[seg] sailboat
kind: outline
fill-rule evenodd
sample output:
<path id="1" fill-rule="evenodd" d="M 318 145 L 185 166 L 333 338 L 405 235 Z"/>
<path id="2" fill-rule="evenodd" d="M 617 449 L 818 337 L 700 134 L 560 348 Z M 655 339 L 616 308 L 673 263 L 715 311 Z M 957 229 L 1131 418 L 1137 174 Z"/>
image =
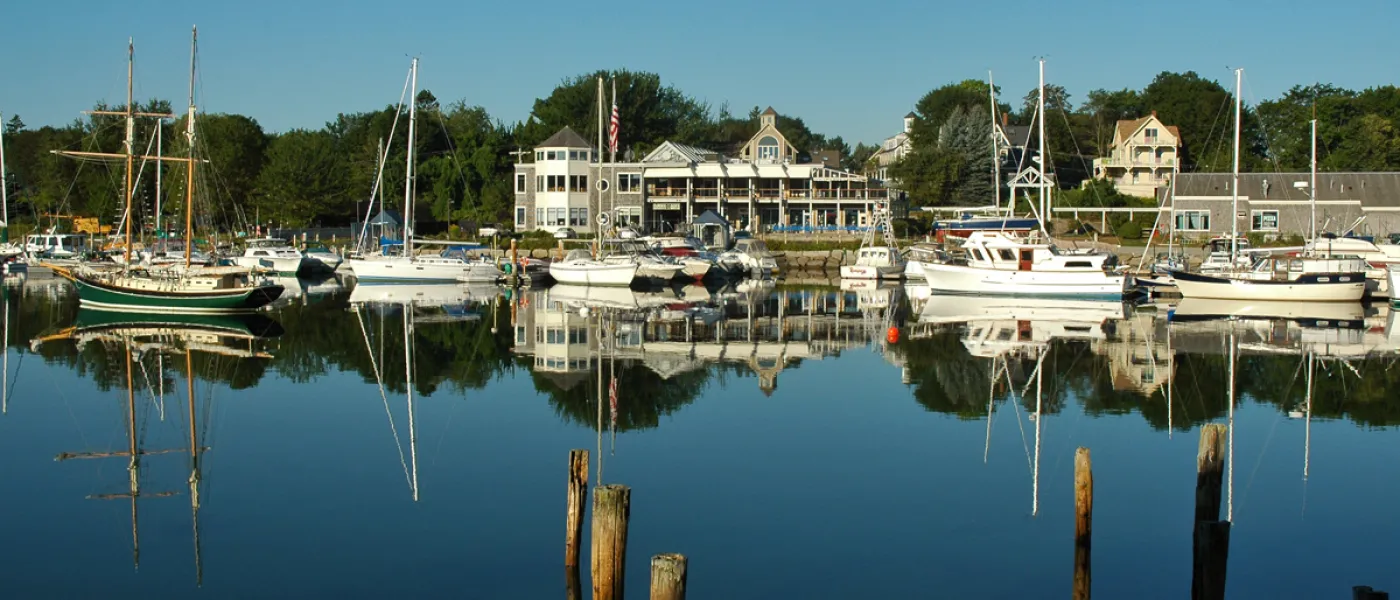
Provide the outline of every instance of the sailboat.
<path id="1" fill-rule="evenodd" d="M 136 117 L 171 118 L 175 115 L 137 112 L 132 97 L 132 77 L 134 62 L 134 44 L 129 42 L 127 101 L 123 111 L 96 111 L 91 114 L 124 116 L 126 121 L 125 152 L 118 154 L 94 152 L 59 151 L 55 153 L 68 156 L 124 159 L 124 214 L 125 240 L 123 268 L 113 271 L 100 271 L 81 265 L 71 269 L 52 265 L 54 272 L 75 283 L 81 305 L 97 309 L 118 311 L 212 313 L 252 311 L 274 301 L 283 291 L 282 287 L 257 278 L 242 268 L 191 268 L 193 221 L 194 168 L 199 161 L 195 158 L 195 138 L 196 108 L 194 102 L 195 71 L 197 52 L 197 29 L 192 34 L 190 100 L 185 133 L 189 148 L 189 157 L 141 156 L 143 160 L 178 162 L 186 165 L 186 214 L 184 266 L 159 269 L 139 267 L 134 264 L 132 236 L 134 165 L 134 125 Z"/>
<path id="2" fill-rule="evenodd" d="M 471 259 L 465 251 L 482 248 L 476 244 L 431 240 L 417 240 L 418 245 L 433 244 L 447 246 L 438 256 L 414 256 L 414 209 L 415 153 L 416 89 L 418 60 L 415 56 L 411 63 L 408 125 L 404 198 L 404 233 L 402 246 L 387 246 L 380 253 L 351 257 L 347 263 L 359 282 L 424 282 L 497 282 L 504 275 L 496 263 L 483 259 Z"/>
<path id="3" fill-rule="evenodd" d="M 5 162 L 3 132 L 0 132 L 0 264 L 0 270 L 6 276 L 27 273 L 27 264 L 18 259 L 24 254 L 24 247 L 9 242 L 8 179 Z M 2 124 L 4 118 L 0 118 Z"/>
<path id="4" fill-rule="evenodd" d="M 1127 295 L 1129 278 L 1116 270 L 1116 257 L 1107 254 L 1064 251 L 1048 242 L 1040 242 L 1018 236 L 1006 231 L 979 230 L 971 233 L 964 244 L 967 259 L 910 263 L 909 271 L 920 270 L 933 292 L 954 294 L 1118 298 Z M 1040 174 L 1038 178 L 1040 233 L 1047 241 L 1050 237 L 1046 225 L 1050 204 L 1047 172 L 1050 167 L 1045 148 L 1044 64 L 1041 60 L 1038 106 Z"/>
<path id="5" fill-rule="evenodd" d="M 1195 273 L 1179 270 L 1170 273 L 1183 297 L 1234 300 L 1271 300 L 1321 302 L 1359 302 L 1366 291 L 1365 262 L 1353 257 L 1328 257 L 1306 254 L 1302 256 L 1270 256 L 1259 259 L 1249 270 L 1226 269 L 1216 274 Z M 1232 169 L 1231 243 L 1230 264 L 1238 258 L 1238 219 L 1232 216 L 1239 214 L 1239 172 L 1242 105 L 1242 69 L 1236 69 L 1234 146 Z M 1315 175 L 1316 164 L 1314 152 L 1313 165 L 1313 185 L 1309 186 L 1314 215 L 1316 204 Z M 1315 235 L 1316 221 L 1314 216 L 1312 228 Z"/>
<path id="6" fill-rule="evenodd" d="M 552 262 L 549 266 L 549 274 L 559 283 L 586 285 L 627 286 L 637 277 L 642 266 L 635 257 L 614 255 L 611 259 L 604 256 L 603 249 L 595 239 L 592 251 L 578 249 L 570 251 L 562 260 Z M 599 77 L 597 95 L 598 101 L 599 149 L 603 147 L 603 81 Z M 610 221 L 607 214 L 600 211 L 597 217 L 599 236 Z M 682 269 L 678 264 L 675 269 L 664 269 L 659 274 L 668 274 L 672 278 Z M 598 154 L 598 180 L 602 182 L 602 155 L 601 150 Z M 664 263 L 657 262 L 648 266 L 660 268 Z M 603 205 L 599 195 L 599 206 Z"/>

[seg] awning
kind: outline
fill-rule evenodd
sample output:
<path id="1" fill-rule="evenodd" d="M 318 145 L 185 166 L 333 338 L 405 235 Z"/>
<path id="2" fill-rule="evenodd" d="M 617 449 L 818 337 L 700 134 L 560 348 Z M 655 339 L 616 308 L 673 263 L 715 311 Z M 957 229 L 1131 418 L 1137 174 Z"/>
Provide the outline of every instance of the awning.
<path id="1" fill-rule="evenodd" d="M 694 176 L 692 169 L 688 167 L 661 167 L 657 168 L 649 168 L 644 171 L 643 177 L 648 179 L 661 178 L 685 178 Z"/>
<path id="2" fill-rule="evenodd" d="M 789 176 L 788 171 L 781 165 L 757 165 L 758 176 L 765 178 L 788 178 Z"/>

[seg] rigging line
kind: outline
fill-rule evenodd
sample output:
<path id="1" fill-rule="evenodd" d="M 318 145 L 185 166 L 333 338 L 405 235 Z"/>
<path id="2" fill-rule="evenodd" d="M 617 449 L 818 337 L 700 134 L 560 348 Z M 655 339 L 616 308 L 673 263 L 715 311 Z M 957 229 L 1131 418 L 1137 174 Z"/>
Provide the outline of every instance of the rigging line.
<path id="1" fill-rule="evenodd" d="M 383 383 L 383 379 L 373 353 L 371 349 L 370 356 L 372 368 L 391 429 L 395 444 L 407 482 L 411 485 L 411 479 L 406 459 L 403 452 L 402 444 L 387 401 L 387 396 Z M 369 337 L 359 313 L 357 312 L 357 322 L 360 326 L 367 349 L 371 348 Z"/>
<path id="2" fill-rule="evenodd" d="M 361 232 L 356 244 L 356 249 L 360 251 L 364 250 L 363 246 L 368 232 L 368 221 L 374 216 L 370 213 L 373 209 L 375 199 L 382 184 L 384 171 L 387 164 L 387 157 L 399 120 L 402 116 L 406 96 L 410 87 L 414 71 L 411 69 L 406 78 L 399 102 L 396 107 L 396 113 L 387 140 L 377 158 L 378 166 L 370 194 L 365 216 L 361 222 L 365 224 L 361 228 Z M 381 206 L 381 212 L 385 208 Z"/>
<path id="3" fill-rule="evenodd" d="M 1027 460 L 1028 470 L 1033 469 L 1030 446 L 1027 440 L 1024 425 L 1021 418 L 1021 408 L 1020 404 L 1022 399 L 1015 392 L 1014 386 L 1007 392 L 1007 399 L 1013 406 L 1020 434 L 1024 452 Z M 1008 371 L 1008 379 L 1010 379 L 1010 375 Z"/>

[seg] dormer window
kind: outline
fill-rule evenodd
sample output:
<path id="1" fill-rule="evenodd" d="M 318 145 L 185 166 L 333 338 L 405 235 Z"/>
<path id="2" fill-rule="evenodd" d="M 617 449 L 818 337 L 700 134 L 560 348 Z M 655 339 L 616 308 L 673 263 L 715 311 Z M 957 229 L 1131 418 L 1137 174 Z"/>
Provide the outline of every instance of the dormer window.
<path id="1" fill-rule="evenodd" d="M 779 157 L 779 144 L 777 139 L 772 136 L 765 136 L 759 140 L 757 147 L 757 158 L 760 160 L 777 160 Z"/>

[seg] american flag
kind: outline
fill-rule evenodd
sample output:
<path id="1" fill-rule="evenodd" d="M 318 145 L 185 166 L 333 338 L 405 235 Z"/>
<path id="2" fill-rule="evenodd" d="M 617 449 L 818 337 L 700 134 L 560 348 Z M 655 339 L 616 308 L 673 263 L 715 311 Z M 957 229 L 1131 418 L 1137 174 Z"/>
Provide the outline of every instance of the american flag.
<path id="1" fill-rule="evenodd" d="M 609 130 L 609 142 L 608 140 L 609 151 L 614 154 L 617 152 L 619 127 L 619 113 L 615 97 L 612 106 Z"/>
<path id="2" fill-rule="evenodd" d="M 617 418 L 617 409 L 618 407 L 617 402 L 618 398 L 617 393 L 617 380 L 614 376 L 610 381 L 609 388 L 610 414 L 611 423 L 615 425 Z"/>

